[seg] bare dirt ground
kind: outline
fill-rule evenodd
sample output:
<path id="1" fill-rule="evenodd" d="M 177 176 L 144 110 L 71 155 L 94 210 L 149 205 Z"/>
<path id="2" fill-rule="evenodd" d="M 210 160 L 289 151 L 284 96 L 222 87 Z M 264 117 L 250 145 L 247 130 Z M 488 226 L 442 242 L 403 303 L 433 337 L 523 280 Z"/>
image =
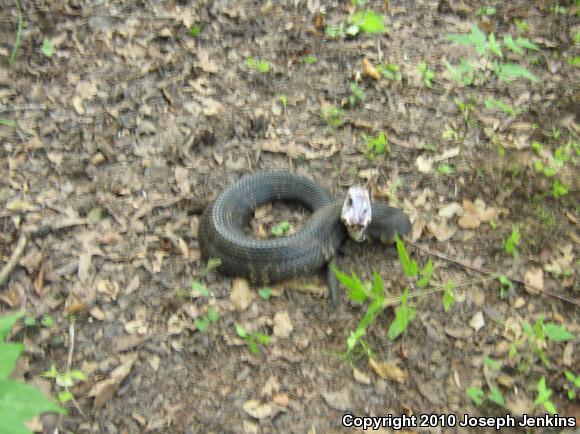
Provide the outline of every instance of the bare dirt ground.
<path id="1" fill-rule="evenodd" d="M 63 389 L 40 375 L 54 364 L 59 371 L 81 370 L 88 378 L 72 387 L 67 416 L 44 415 L 34 425 L 45 432 L 102 433 L 352 432 L 341 426 L 341 415 L 498 415 L 545 414 L 543 406 L 535 404 L 538 381 L 544 376 L 559 414 L 579 418 L 579 402 L 566 396 L 573 389 L 563 372 L 580 373 L 577 338 L 562 342 L 541 338 L 542 324 L 528 337 L 525 324 L 555 323 L 578 337 L 578 118 L 578 6 L 574 2 L 524 1 L 367 1 L 365 6 L 339 1 L 22 1 L 23 39 L 13 64 L 7 65 L 17 34 L 18 11 L 14 2 L 3 0 L 0 15 L 0 234 L 0 267 L 5 267 L 26 231 L 31 234 L 17 263 L 0 288 L 0 313 L 23 309 L 29 316 L 53 318 L 51 327 L 18 327 L 12 340 L 24 340 L 27 350 L 16 375 L 54 396 Z M 243 174 L 266 169 L 285 169 L 315 179 L 338 196 L 356 182 L 368 185 L 375 199 L 386 200 L 408 211 L 414 225 L 408 241 L 464 262 L 457 264 L 408 244 L 408 249 L 420 264 L 434 259 L 433 285 L 455 284 L 455 304 L 445 313 L 439 292 L 408 300 L 418 311 L 405 334 L 393 342 L 386 337 L 395 309 L 387 307 L 364 336 L 379 367 L 358 351 L 344 358 L 347 339 L 366 311 L 366 305 L 349 301 L 343 290 L 337 311 L 329 303 L 323 273 L 278 285 L 266 301 L 242 282 L 222 276 L 201 262 L 197 239 L 200 207 Z M 502 82 L 492 70 L 491 57 L 447 38 L 446 34 L 468 34 L 474 24 L 503 43 L 505 35 L 525 38 L 539 47 L 518 53 L 503 46 L 503 61 L 521 65 L 537 77 L 537 82 L 521 77 Z M 368 280 L 377 269 L 392 296 L 410 285 L 395 257 L 378 246 L 361 246 L 347 241 L 341 267 Z M 383 15 L 387 33 L 329 37 L 325 26 L 341 24 L 364 8 Z M 274 337 L 254 355 L 235 330 L 237 325 Z M 445 64 L 457 66 L 464 57 L 476 66 L 474 83 L 456 81 Z M 369 154 L 364 137 L 388 136 L 388 150 L 375 158 Z M 518 258 L 505 250 L 504 242 L 515 228 L 521 235 Z M 465 266 L 528 281 L 501 289 L 497 278 Z M 484 391 L 483 405 L 477 407 L 465 392 L 470 386 Z M 386 78 L 376 68 L 390 64 L 399 66 L 400 77 Z M 204 332 L 195 326 L 211 311 L 220 315 Z M 293 208 L 275 210 L 297 224 L 304 216 Z M 208 288 L 208 296 L 190 293 L 192 280 Z M 497 389 L 506 400 L 502 407 L 486 397 Z M 418 70 L 422 62 L 435 74 L 429 83 Z M 455 432 L 442 426 L 409 431 Z M 44 39 L 51 42 L 51 58 L 41 52 Z M 261 221 L 280 221 L 262 209 Z M 510 106 L 505 111 L 489 102 L 495 100 Z M 544 174 L 538 164 L 555 170 Z"/>

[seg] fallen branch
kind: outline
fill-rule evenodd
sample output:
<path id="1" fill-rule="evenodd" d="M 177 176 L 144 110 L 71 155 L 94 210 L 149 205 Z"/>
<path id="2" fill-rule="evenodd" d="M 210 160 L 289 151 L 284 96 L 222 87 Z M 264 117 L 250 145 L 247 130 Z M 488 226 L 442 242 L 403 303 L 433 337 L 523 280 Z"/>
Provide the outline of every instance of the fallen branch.
<path id="1" fill-rule="evenodd" d="M 420 245 L 413 242 L 408 243 L 425 253 L 454 263 L 477 272 L 493 276 L 497 276 L 499 274 L 491 270 L 480 267 L 477 267 L 449 256 L 441 252 L 435 251 Z M 526 282 L 522 279 L 511 276 L 505 276 L 510 280 L 526 286 L 545 295 L 553 297 L 575 305 L 580 306 L 580 300 L 574 299 L 554 291 L 538 287 Z"/>

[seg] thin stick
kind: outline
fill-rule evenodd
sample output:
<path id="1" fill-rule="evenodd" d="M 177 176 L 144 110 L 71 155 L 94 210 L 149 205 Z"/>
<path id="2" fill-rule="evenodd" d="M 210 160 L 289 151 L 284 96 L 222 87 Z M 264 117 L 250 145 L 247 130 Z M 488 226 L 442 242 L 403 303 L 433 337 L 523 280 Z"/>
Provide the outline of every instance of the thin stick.
<path id="1" fill-rule="evenodd" d="M 435 251 L 410 241 L 409 243 L 425 253 L 432 255 L 475 271 L 492 276 L 496 276 L 499 274 L 491 270 L 475 266 L 451 257 L 441 252 Z M 505 276 L 510 280 L 521 284 L 541 293 L 567 302 L 575 305 L 580 306 L 580 301 L 554 291 L 538 287 L 529 283 L 524 282 L 524 280 L 513 276 Z"/>
<path id="2" fill-rule="evenodd" d="M 4 284 L 8 277 L 15 267 L 23 254 L 26 247 L 28 241 L 28 237 L 25 233 L 21 233 L 17 245 L 12 254 L 9 260 L 5 265 L 0 272 L 0 288 Z"/>

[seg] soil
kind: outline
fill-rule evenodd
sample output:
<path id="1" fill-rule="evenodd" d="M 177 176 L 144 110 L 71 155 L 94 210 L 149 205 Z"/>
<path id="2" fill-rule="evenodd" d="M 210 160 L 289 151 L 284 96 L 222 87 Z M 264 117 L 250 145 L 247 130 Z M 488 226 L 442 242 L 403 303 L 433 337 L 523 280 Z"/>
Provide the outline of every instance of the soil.
<path id="1" fill-rule="evenodd" d="M 85 433 L 316 433 L 353 432 L 340 423 L 344 413 L 360 416 L 445 415 L 445 420 L 464 416 L 542 415 L 546 409 L 535 403 L 538 381 L 544 376 L 560 416 L 580 416 L 579 402 L 566 396 L 571 387 L 564 370 L 580 375 L 577 339 L 540 341 L 538 350 L 522 328 L 539 320 L 563 326 L 578 337 L 578 118 L 578 6 L 572 2 L 403 0 L 355 2 L 217 0 L 213 1 L 21 1 L 24 25 L 14 64 L 7 64 L 17 38 L 18 3 L 4 0 L 0 14 L 0 142 L 0 271 L 28 233 L 24 250 L 0 290 L 0 313 L 23 309 L 33 318 L 52 318 L 50 327 L 18 325 L 11 340 L 26 342 L 26 351 L 14 375 L 54 396 L 63 389 L 40 375 L 54 364 L 60 372 L 80 370 L 88 377 L 70 388 L 75 400 L 64 403 L 68 416 L 44 415 L 33 424 L 38 431 Z M 201 260 L 197 238 L 202 207 L 243 174 L 270 169 L 288 170 L 315 179 L 339 197 L 353 184 L 365 184 L 375 198 L 405 209 L 414 223 L 406 247 L 420 266 L 433 258 L 432 288 L 454 282 L 455 304 L 446 312 L 440 290 L 408 299 L 417 315 L 400 338 L 390 341 L 386 333 L 396 314 L 393 306 L 382 311 L 363 336 L 372 360 L 359 348 L 346 355 L 347 340 L 366 312 L 368 304 L 352 302 L 343 289 L 337 310 L 331 306 L 323 272 L 274 286 L 268 299 L 243 280 L 225 277 Z M 415 280 L 405 277 L 397 257 L 378 245 L 358 245 L 348 240 L 341 254 L 340 268 L 367 281 L 378 271 L 390 296 L 419 291 Z M 503 46 L 503 61 L 521 65 L 537 77 L 537 83 L 522 77 L 502 82 L 475 49 L 447 39 L 447 34 L 468 34 L 474 24 L 501 42 L 506 34 L 526 38 L 538 46 L 520 55 Z M 326 26 L 344 23 L 363 8 L 383 15 L 387 33 L 329 37 Z M 295 231 L 308 215 L 295 206 L 277 206 L 257 212 L 252 231 L 263 237 L 284 218 Z M 476 66 L 476 82 L 466 85 L 455 80 L 445 64 L 458 65 L 466 57 Z M 465 391 L 470 387 L 500 391 L 505 400 L 503 407 L 486 398 L 478 407 Z M 273 337 L 254 354 L 237 332 L 237 326 Z M 383 132 L 389 140 L 386 152 L 376 156 L 367 150 L 367 140 Z M 409 428 L 411 432 L 470 432 L 468 428 L 444 427 L 439 418 L 432 428 Z M 520 231 L 519 255 L 506 252 L 504 242 L 515 231 Z M 382 78 L 378 66 L 398 65 L 401 79 Z M 501 288 L 495 274 L 528 281 Z M 558 170 L 551 178 L 536 171 L 537 161 Z M 492 98 L 510 106 L 515 114 L 485 105 Z M 554 198 L 554 178 L 567 188 L 568 194 Z M 422 62 L 435 74 L 430 83 L 418 70 Z M 193 281 L 208 289 L 207 295 L 191 290 Z M 202 331 L 211 311 L 220 316 Z M 340 110 L 333 120 L 327 118 L 332 106 Z M 481 13 L 484 6 L 495 6 L 495 14 Z M 554 158 L 558 151 L 568 158 L 560 164 Z M 474 432 L 495 432 L 494 428 L 470 428 Z M 43 40 L 53 49 L 42 53 Z M 549 365 L 539 359 L 543 350 Z"/>

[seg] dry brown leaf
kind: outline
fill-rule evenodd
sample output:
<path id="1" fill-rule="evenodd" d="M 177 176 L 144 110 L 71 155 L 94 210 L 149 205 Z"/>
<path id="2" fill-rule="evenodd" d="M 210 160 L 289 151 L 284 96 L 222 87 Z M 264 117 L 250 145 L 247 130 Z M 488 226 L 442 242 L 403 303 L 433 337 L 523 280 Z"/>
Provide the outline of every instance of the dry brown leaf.
<path id="1" fill-rule="evenodd" d="M 379 362 L 373 358 L 370 358 L 368 363 L 370 368 L 378 375 L 382 378 L 385 379 L 397 381 L 397 382 L 402 384 L 406 382 L 408 375 L 406 371 L 398 367 L 397 362 L 393 361 L 383 361 Z"/>
<path id="2" fill-rule="evenodd" d="M 249 306 L 253 299 L 253 295 L 249 288 L 249 284 L 247 280 L 243 278 L 235 278 L 232 284 L 232 289 L 230 295 L 230 300 L 235 309 L 239 311 L 244 311 Z"/>
<path id="3" fill-rule="evenodd" d="M 457 229 L 448 225 L 447 221 L 442 220 L 437 223 L 433 222 L 427 223 L 427 227 L 430 232 L 436 237 L 438 241 L 443 242 L 449 240 L 457 231 Z"/>
<path id="4" fill-rule="evenodd" d="M 0 292 L 0 301 L 7 305 L 11 308 L 16 308 L 20 307 L 21 303 L 20 294 L 15 286 L 10 286 L 4 291 Z"/>
<path id="5" fill-rule="evenodd" d="M 132 293 L 139 288 L 140 284 L 140 279 L 138 274 L 135 274 L 127 286 L 124 292 L 127 296 L 128 295 Z"/>
<path id="6" fill-rule="evenodd" d="M 269 403 L 262 403 L 258 400 L 250 400 L 246 401 L 243 405 L 243 410 L 249 415 L 257 419 L 262 419 L 270 417 L 272 415 L 273 411 L 272 405 Z"/>
<path id="7" fill-rule="evenodd" d="M 525 288 L 528 293 L 532 295 L 536 295 L 544 289 L 543 272 L 541 268 L 537 267 L 533 267 L 526 271 L 524 278 Z"/>
<path id="8" fill-rule="evenodd" d="M 370 376 L 354 367 L 353 370 L 353 375 L 356 381 L 362 384 L 368 385 L 371 384 L 371 380 Z"/>
<path id="9" fill-rule="evenodd" d="M 367 58 L 362 59 L 363 70 L 363 74 L 374 79 L 378 81 L 379 80 L 381 79 L 381 75 L 377 70 Z"/>
<path id="10" fill-rule="evenodd" d="M 458 219 L 458 225 L 463 229 L 475 229 L 480 226 L 481 222 L 480 218 L 476 215 L 471 213 L 466 213 Z"/>
<path id="11" fill-rule="evenodd" d="M 504 326 L 504 337 L 508 340 L 512 342 L 517 341 L 521 337 L 522 333 L 522 328 L 519 319 L 513 316 L 511 316 L 506 319 Z"/>
<path id="12" fill-rule="evenodd" d="M 293 327 L 288 311 L 277 312 L 274 316 L 273 322 L 274 322 L 273 328 L 273 332 L 275 336 L 283 338 L 288 338 L 291 334 L 293 330 Z"/>
<path id="13" fill-rule="evenodd" d="M 174 174 L 177 185 L 182 195 L 188 195 L 190 192 L 190 186 L 188 178 L 188 170 L 181 166 L 176 166 L 174 170 Z"/>
<path id="14" fill-rule="evenodd" d="M 121 364 L 112 371 L 108 378 L 95 384 L 93 388 L 89 392 L 88 396 L 95 397 L 93 405 L 93 409 L 99 409 L 109 400 L 113 397 L 122 382 L 130 372 L 134 363 L 138 357 L 138 353 L 133 353 L 121 356 Z"/>
<path id="15" fill-rule="evenodd" d="M 289 398 L 287 394 L 283 393 L 278 393 L 273 396 L 272 401 L 273 403 L 282 407 L 287 408 L 289 404 Z"/>
<path id="16" fill-rule="evenodd" d="M 482 311 L 478 311 L 471 319 L 469 322 L 469 326 L 475 330 L 475 331 L 479 331 L 485 324 L 485 323 Z"/>

